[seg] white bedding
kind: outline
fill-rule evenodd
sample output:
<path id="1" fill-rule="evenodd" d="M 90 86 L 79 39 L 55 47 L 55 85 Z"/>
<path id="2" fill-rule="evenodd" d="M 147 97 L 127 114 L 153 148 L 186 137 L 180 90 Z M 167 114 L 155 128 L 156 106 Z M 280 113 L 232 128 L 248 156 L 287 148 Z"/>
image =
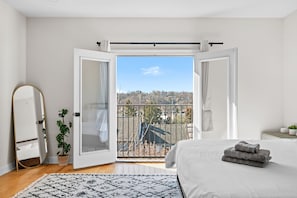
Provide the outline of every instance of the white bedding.
<path id="1" fill-rule="evenodd" d="M 187 198 L 211 197 L 212 198 L 268 198 L 297 198 L 297 140 L 291 140 L 281 139 L 277 140 L 247 141 L 251 143 L 260 143 L 261 148 L 270 149 L 272 159 L 266 167 L 261 168 L 221 161 L 224 149 L 235 145 L 239 140 L 187 140 L 178 142 L 176 146 L 170 151 L 166 157 L 166 166 L 169 167 L 176 163 L 178 177 L 182 188 Z"/>

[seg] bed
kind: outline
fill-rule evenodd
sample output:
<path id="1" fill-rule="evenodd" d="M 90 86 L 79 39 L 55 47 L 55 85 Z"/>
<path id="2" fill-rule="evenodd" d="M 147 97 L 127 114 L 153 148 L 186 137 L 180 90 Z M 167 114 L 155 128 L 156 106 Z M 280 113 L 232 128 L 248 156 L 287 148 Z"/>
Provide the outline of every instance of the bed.
<path id="1" fill-rule="evenodd" d="M 186 140 L 178 142 L 170 151 L 166 157 L 166 167 L 172 167 L 175 163 L 177 170 L 177 175 L 185 197 L 190 198 L 208 197 L 215 198 L 273 198 L 277 197 L 282 198 L 290 198 L 297 197 L 297 140 L 281 139 L 277 140 L 269 140 L 247 141 L 251 143 L 259 143 L 261 148 L 270 149 L 272 160 L 263 168 L 255 167 L 227 162 L 221 160 L 225 148 L 234 146 L 239 140 Z"/>

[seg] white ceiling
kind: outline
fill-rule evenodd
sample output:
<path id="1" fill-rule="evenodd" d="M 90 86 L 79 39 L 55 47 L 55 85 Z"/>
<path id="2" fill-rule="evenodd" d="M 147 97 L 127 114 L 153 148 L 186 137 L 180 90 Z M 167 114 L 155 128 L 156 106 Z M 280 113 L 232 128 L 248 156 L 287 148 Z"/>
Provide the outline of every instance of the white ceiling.
<path id="1" fill-rule="evenodd" d="M 260 17 L 269 18 L 281 18 L 285 17 L 297 9 L 297 0 L 4 0 L 28 17 L 170 17 L 174 18 L 195 17 L 241 17 L 256 18 Z"/>

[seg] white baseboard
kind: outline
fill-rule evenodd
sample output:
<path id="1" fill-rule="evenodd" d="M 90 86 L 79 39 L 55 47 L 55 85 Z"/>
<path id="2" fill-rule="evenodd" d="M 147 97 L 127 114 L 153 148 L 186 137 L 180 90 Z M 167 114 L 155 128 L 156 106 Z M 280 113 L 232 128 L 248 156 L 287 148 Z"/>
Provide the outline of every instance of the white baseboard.
<path id="1" fill-rule="evenodd" d="M 57 161 L 57 157 L 55 156 L 50 156 L 46 157 L 46 158 L 44 162 L 46 164 L 57 164 L 58 162 Z"/>
<path id="2" fill-rule="evenodd" d="M 1 166 L 0 169 L 0 176 L 1 176 L 7 173 L 13 171 L 11 170 L 15 170 L 15 162 L 11 162 L 11 163 L 4 166 Z"/>
<path id="3" fill-rule="evenodd" d="M 44 164 L 58 164 L 57 156 L 48 156 L 44 162 Z M 73 161 L 72 162 L 72 157 L 70 157 L 69 162 L 71 165 Z"/>

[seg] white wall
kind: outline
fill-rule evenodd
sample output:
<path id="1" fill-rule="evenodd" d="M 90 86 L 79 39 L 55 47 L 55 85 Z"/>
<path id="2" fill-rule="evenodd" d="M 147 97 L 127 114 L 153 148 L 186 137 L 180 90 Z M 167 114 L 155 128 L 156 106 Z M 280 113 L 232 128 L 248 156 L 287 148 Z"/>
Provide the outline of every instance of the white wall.
<path id="1" fill-rule="evenodd" d="M 297 10 L 289 16 L 284 20 L 284 70 L 283 74 L 284 82 L 284 90 L 283 94 L 284 98 L 283 97 L 284 103 L 284 125 L 287 126 L 294 123 L 297 124 L 297 53 L 296 55 L 297 49 Z"/>
<path id="2" fill-rule="evenodd" d="M 26 18 L 8 5 L 2 0 L 0 0 L 0 95 L 0 141 L 1 139 L 0 148 L 0 175 L 10 170 L 14 164 L 14 144 L 12 128 L 11 109 L 11 99 L 14 88 L 20 83 L 24 83 L 26 76 Z"/>
<path id="3" fill-rule="evenodd" d="M 49 156 L 54 156 L 57 151 L 55 137 L 58 130 L 55 123 L 57 118 L 57 110 L 63 107 L 69 108 L 71 114 L 73 107 L 73 48 L 80 48 L 97 50 L 96 41 L 104 40 L 119 41 L 199 41 L 205 39 L 212 41 L 223 41 L 225 45 L 216 49 L 238 47 L 239 51 L 238 97 L 239 133 L 239 138 L 259 138 L 261 131 L 270 128 L 279 128 L 282 124 L 282 87 L 282 70 L 283 24 L 281 19 L 157 19 L 124 19 L 116 18 L 110 19 L 76 18 L 29 18 L 28 23 L 28 59 L 27 76 L 29 81 L 37 85 L 44 92 L 48 118 L 49 148 Z"/>

